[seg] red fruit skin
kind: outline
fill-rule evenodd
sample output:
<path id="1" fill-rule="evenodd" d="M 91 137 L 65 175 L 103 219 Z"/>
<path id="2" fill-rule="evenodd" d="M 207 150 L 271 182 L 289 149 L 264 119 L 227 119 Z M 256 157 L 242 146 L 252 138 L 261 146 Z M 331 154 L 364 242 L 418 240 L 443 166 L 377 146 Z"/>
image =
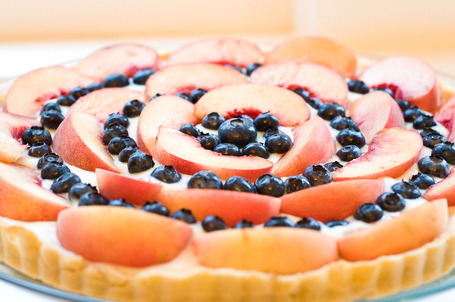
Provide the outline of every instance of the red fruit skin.
<path id="1" fill-rule="evenodd" d="M 455 141 L 455 97 L 451 97 L 448 101 L 438 108 L 434 116 L 435 120 L 440 123 L 444 126 L 449 130 L 449 134 L 447 139 L 450 141 Z"/>
<path id="2" fill-rule="evenodd" d="M 299 217 L 311 217 L 324 223 L 333 220 L 345 219 L 354 214 L 358 207 L 366 202 L 370 202 L 374 203 L 379 196 L 384 192 L 385 186 L 383 180 L 345 180 L 347 181 L 334 182 L 314 187 L 312 187 L 282 196 L 281 212 L 287 214 Z"/>
<path id="3" fill-rule="evenodd" d="M 455 206 L 455 170 L 451 169 L 449 175 L 432 186 L 423 194 L 423 198 L 430 200 L 442 199 L 443 198 L 447 200 L 449 206 Z"/>
<path id="4" fill-rule="evenodd" d="M 173 213 L 183 208 L 190 209 L 199 222 L 209 215 L 216 215 L 223 219 L 228 227 L 230 227 L 244 219 L 250 220 L 253 224 L 260 224 L 265 222 L 273 216 L 278 216 L 281 204 L 280 199 L 265 195 L 225 190 L 205 189 L 190 189 L 186 190 L 163 190 L 154 198 L 162 203 Z"/>

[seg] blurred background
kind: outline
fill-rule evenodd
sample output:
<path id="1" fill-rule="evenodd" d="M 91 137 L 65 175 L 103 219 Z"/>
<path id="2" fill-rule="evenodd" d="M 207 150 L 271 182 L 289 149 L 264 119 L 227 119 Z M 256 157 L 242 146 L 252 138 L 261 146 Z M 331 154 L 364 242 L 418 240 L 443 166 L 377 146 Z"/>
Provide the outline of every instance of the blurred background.
<path id="1" fill-rule="evenodd" d="M 202 37 L 213 36 L 231 36 L 248 38 L 256 42 L 270 45 L 298 35 L 321 35 L 333 38 L 351 47 L 355 52 L 377 58 L 391 54 L 407 54 L 420 57 L 428 61 L 440 72 L 455 75 L 455 0 L 430 1 L 426 0 L 346 0 L 342 1 L 326 0 L 219 0 L 215 1 L 199 0 L 162 0 L 65 0 L 17 0 L 2 2 L 0 13 L 0 79 L 6 79 L 41 66 L 66 62 L 77 59 L 108 43 L 119 41 L 138 41 L 160 48 L 172 47 L 183 42 Z"/>

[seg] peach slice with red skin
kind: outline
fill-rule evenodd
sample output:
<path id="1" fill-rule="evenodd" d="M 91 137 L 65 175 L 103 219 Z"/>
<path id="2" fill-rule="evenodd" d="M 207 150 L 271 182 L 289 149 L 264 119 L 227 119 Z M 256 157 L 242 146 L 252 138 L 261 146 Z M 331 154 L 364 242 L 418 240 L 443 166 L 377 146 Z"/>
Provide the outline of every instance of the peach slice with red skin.
<path id="1" fill-rule="evenodd" d="M 350 180 L 330 183 L 314 187 L 312 187 L 282 196 L 281 212 L 299 217 L 310 217 L 323 222 L 344 219 L 354 214 L 358 207 L 366 202 L 370 202 L 374 203 L 379 196 L 384 192 L 385 186 L 382 180 L 362 180 Z"/>
<path id="2" fill-rule="evenodd" d="M 0 216 L 16 220 L 25 221 L 56 221 L 59 212 L 71 206 L 65 199 L 57 195 L 42 187 L 38 173 L 32 169 L 20 165 L 0 163 Z"/>
<path id="3" fill-rule="evenodd" d="M 350 109 L 350 116 L 358 125 L 364 135 L 367 142 L 370 142 L 376 133 L 385 128 L 390 128 L 397 127 L 404 128 L 404 124 L 405 124 L 402 112 L 396 101 L 388 94 L 382 91 L 374 91 L 363 96 L 352 103 Z"/>
<path id="4" fill-rule="evenodd" d="M 32 126 L 37 124 L 36 120 L 3 112 L 0 112 L 0 162 L 10 163 L 14 162 L 21 157 L 23 153 L 26 149 L 26 146 L 21 144 L 20 140 L 24 131 Z"/>
<path id="5" fill-rule="evenodd" d="M 337 244 L 340 255 L 344 260 L 353 261 L 372 260 L 384 255 L 394 255 L 418 248 L 427 243 L 433 240 L 447 229 L 448 225 L 448 212 L 447 201 L 444 199 L 440 199 L 425 204 L 420 207 L 405 212 L 398 216 L 386 221 L 376 223 L 370 227 L 348 235 L 338 240 Z"/>
<path id="6" fill-rule="evenodd" d="M 444 126 L 449 130 L 449 134 L 447 138 L 450 141 L 455 141 L 455 97 L 452 97 L 437 110 L 434 117 L 436 121 L 440 123 Z"/>
<path id="7" fill-rule="evenodd" d="M 64 248 L 77 254 L 90 261 L 108 263 L 133 267 L 143 267 L 167 262 L 175 258 L 188 245 L 192 235 L 192 229 L 188 224 L 174 219 L 135 209 L 120 207 L 94 206 L 87 206 L 62 211 L 57 220 L 57 237 Z"/>
<path id="8" fill-rule="evenodd" d="M 335 239 L 314 230 L 293 228 L 277 227 L 275 228 L 233 229 L 207 233 L 195 237 L 192 242 L 193 251 L 200 265 L 212 268 L 231 268 L 239 270 L 251 270 L 284 275 L 299 273 L 317 269 L 338 259 L 338 254 Z"/>
<path id="9" fill-rule="evenodd" d="M 430 65 L 421 59 L 405 56 L 392 56 L 376 62 L 363 71 L 359 79 L 365 82 L 370 88 L 385 87 L 389 88 L 394 92 L 396 100 L 405 100 L 417 106 L 423 110 L 434 112 L 439 105 L 439 91 L 436 74 Z"/>
<path id="10" fill-rule="evenodd" d="M 354 78 L 357 67 L 357 60 L 356 56 L 352 50 L 336 41 L 324 37 L 308 36 L 288 40 L 277 46 L 271 51 L 266 56 L 264 64 L 266 65 L 289 61 L 295 61 L 297 60 L 311 62 L 323 65 L 336 71 L 343 76 L 350 78 Z"/>
<path id="11" fill-rule="evenodd" d="M 140 115 L 137 130 L 137 143 L 140 149 L 148 154 L 152 154 L 155 144 L 159 126 L 164 125 L 171 128 L 178 128 L 186 123 L 197 124 L 199 120 L 193 115 L 194 105 L 186 100 L 176 96 L 160 96 L 149 102 L 143 109 Z"/>
<path id="12" fill-rule="evenodd" d="M 277 86 L 292 90 L 296 88 L 303 88 L 310 92 L 310 96 L 318 98 L 324 103 L 331 102 L 341 103 L 346 109 L 349 105 L 348 94 L 348 87 L 343 77 L 336 72 L 324 66 L 315 63 L 294 61 L 268 65 L 256 69 L 251 75 L 251 82 L 259 84 Z"/>
<path id="13" fill-rule="evenodd" d="M 423 195 L 424 199 L 431 200 L 439 199 L 443 198 L 447 200 L 449 206 L 455 206 L 455 171 L 453 168 L 447 177 L 441 180 L 429 188 Z"/>
<path id="14" fill-rule="evenodd" d="M 217 112 L 226 118 L 231 118 L 237 115 L 245 114 L 255 118 L 261 113 L 268 111 L 279 119 L 281 126 L 295 126 L 301 124 L 310 118 L 310 111 L 303 98 L 296 94 L 283 88 L 256 84 L 241 84 L 221 87 L 208 92 L 195 104 L 194 115 L 201 120 L 206 115 L 212 112 Z"/>
<path id="15" fill-rule="evenodd" d="M 153 201 L 156 196 L 162 189 L 163 185 L 159 183 L 146 180 L 138 179 L 117 173 L 101 169 L 96 169 L 96 173 L 97 185 L 99 192 L 110 200 L 122 198 L 135 205 L 142 206 L 148 201 Z"/>
<path id="16" fill-rule="evenodd" d="M 175 94 L 179 92 L 189 93 L 196 88 L 200 88 L 208 91 L 223 86 L 237 84 L 245 84 L 248 82 L 246 76 L 234 69 L 220 65 L 205 63 L 193 63 L 189 64 L 184 64 L 168 66 L 150 76 L 146 83 L 146 93 L 149 99 L 157 94 Z"/>
<path id="17" fill-rule="evenodd" d="M 382 130 L 374 137 L 369 146 L 368 151 L 357 158 L 349 162 L 343 167 L 333 172 L 332 175 L 334 181 L 339 181 L 353 179 L 374 179 L 382 177 L 389 177 L 394 178 L 399 176 L 411 167 L 419 158 L 423 145 L 422 139 L 417 131 L 398 128 L 389 128 Z"/>
<path id="18" fill-rule="evenodd" d="M 34 70 L 21 76 L 16 79 L 10 88 L 5 98 L 3 111 L 34 118 L 41 109 L 46 101 L 68 93 L 74 88 L 80 86 L 84 87 L 94 81 L 83 76 L 72 70 L 62 66 L 53 66 Z"/>
<path id="19" fill-rule="evenodd" d="M 184 45 L 169 55 L 167 62 L 170 65 L 199 62 L 226 64 L 230 64 L 241 67 L 245 67 L 253 63 L 260 63 L 262 60 L 262 52 L 255 44 L 249 41 L 239 39 L 227 38 L 211 38 L 200 40 L 190 43 Z"/>
<path id="20" fill-rule="evenodd" d="M 316 117 L 293 129 L 294 139 L 293 145 L 290 150 L 281 157 L 272 169 L 272 173 L 280 177 L 289 176 L 300 174 L 310 165 L 314 164 L 325 163 L 332 157 L 335 152 L 335 142 L 326 124 L 320 117 Z"/>
<path id="21" fill-rule="evenodd" d="M 139 91 L 123 88 L 104 88 L 90 93 L 78 99 L 78 101 L 71 106 L 68 112 L 68 115 L 76 111 L 81 111 L 96 116 L 101 121 L 106 120 L 111 113 L 122 112 L 125 104 L 130 101 L 133 100 L 145 101 L 145 95 Z"/>
<path id="22" fill-rule="evenodd" d="M 163 126 L 159 128 L 156 144 L 153 150 L 153 158 L 163 165 L 172 165 L 175 169 L 181 173 L 192 175 L 201 170 L 209 170 L 217 174 L 220 178 L 225 180 L 235 175 L 244 177 L 253 182 L 260 176 L 271 171 L 273 163 L 265 159 L 259 157 L 239 156 L 225 156 L 213 151 L 209 150 L 203 148 L 196 138 L 182 133 L 180 131 Z"/>
<path id="23" fill-rule="evenodd" d="M 259 224 L 264 223 L 272 217 L 279 214 L 280 206 L 280 199 L 269 196 L 243 192 L 209 189 L 188 189 L 186 190 L 163 190 L 154 198 L 166 206 L 172 213 L 183 208 L 190 209 L 197 220 L 201 222 L 206 216 L 213 215 L 217 215 L 225 221 L 226 225 L 230 227 L 244 219 L 250 221 L 254 224 Z"/>
<path id="24" fill-rule="evenodd" d="M 112 157 L 108 152 L 102 141 L 102 131 L 95 116 L 82 112 L 73 112 L 69 117 L 65 118 L 63 122 L 59 125 L 54 137 L 53 146 L 54 151 L 67 163 L 88 171 L 95 171 L 96 168 L 99 168 L 114 172 L 118 172 Z"/>
<path id="25" fill-rule="evenodd" d="M 149 68 L 156 69 L 160 69 L 161 59 L 155 50 L 145 45 L 134 43 L 121 43 L 105 47 L 97 50 L 81 60 L 77 64 L 74 68 L 74 70 L 83 75 L 94 79 L 98 81 L 102 82 L 106 76 L 116 73 L 122 73 L 131 78 L 138 70 Z"/>

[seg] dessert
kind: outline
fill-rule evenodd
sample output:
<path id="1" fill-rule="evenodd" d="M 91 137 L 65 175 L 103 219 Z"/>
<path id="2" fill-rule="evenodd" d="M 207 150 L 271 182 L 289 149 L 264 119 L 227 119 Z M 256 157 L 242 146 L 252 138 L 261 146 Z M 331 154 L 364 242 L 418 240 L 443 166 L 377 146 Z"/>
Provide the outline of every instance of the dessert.
<path id="1" fill-rule="evenodd" d="M 453 203 L 453 174 L 450 167 L 455 164 L 455 147 L 447 140 L 453 124 L 452 102 L 439 96 L 449 95 L 447 86 L 439 85 L 433 70 L 423 61 L 408 57 L 392 57 L 363 67 L 349 48 L 326 38 L 304 37 L 286 41 L 265 55 L 251 42 L 235 39 L 207 39 L 185 45 L 166 56 L 139 44 L 120 44 L 104 48 L 69 67 L 42 68 L 17 78 L 7 92 L 0 118 L 0 257 L 7 265 L 51 286 L 90 296 L 119 301 L 271 301 L 344 301 L 388 295 L 411 288 L 444 275 L 455 267 L 455 227 L 449 214 Z"/>

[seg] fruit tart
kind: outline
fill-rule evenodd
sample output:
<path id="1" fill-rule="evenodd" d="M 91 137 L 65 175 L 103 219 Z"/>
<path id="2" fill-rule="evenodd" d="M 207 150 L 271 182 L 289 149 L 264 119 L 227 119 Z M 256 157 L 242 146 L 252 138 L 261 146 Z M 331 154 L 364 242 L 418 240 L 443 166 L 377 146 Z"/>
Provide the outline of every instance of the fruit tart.
<path id="1" fill-rule="evenodd" d="M 455 267 L 455 230 L 451 209 L 455 204 L 454 98 L 451 87 L 438 79 L 432 67 L 415 57 L 395 56 L 372 62 L 356 56 L 348 47 L 327 38 L 307 36 L 284 41 L 266 52 L 250 41 L 229 38 L 205 39 L 183 45 L 170 53 L 160 53 L 145 45 L 126 43 L 105 47 L 70 65 L 46 67 L 29 72 L 5 86 L 0 121 L 0 259 L 10 267 L 49 286 L 84 295 L 116 301 L 345 301 L 389 295 L 424 284 L 450 272 Z"/>

